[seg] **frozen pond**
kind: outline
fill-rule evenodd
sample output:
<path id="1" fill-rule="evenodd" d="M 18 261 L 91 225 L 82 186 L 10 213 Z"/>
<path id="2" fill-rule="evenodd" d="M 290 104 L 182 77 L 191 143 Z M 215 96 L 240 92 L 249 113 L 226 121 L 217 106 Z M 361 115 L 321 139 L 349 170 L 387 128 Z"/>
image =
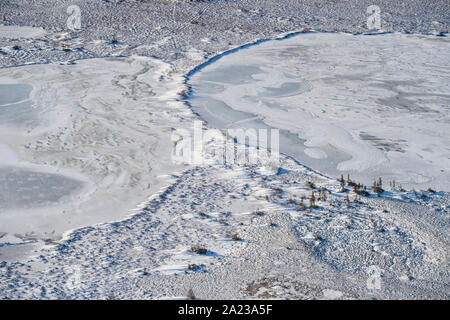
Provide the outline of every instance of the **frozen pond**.
<path id="1" fill-rule="evenodd" d="M 54 205 L 60 202 L 68 201 L 69 196 L 82 188 L 82 182 L 59 175 L 35 171 L 12 167 L 0 167 L 0 212 L 5 209 L 31 209 L 39 207 Z"/>
<path id="2" fill-rule="evenodd" d="M 34 170 L 29 168 L 21 167 L 18 159 L 11 149 L 4 145 L 0 145 L 0 214 L 6 210 L 23 209 L 34 209 L 38 207 L 52 206 L 67 201 L 71 195 L 82 189 L 83 184 L 81 181 L 57 174 Z M 4 132 L 11 131 L 22 132 L 32 127 L 36 127 L 39 122 L 39 109 L 35 106 L 30 98 L 33 87 L 28 84 L 19 84 L 0 84 L 0 128 L 7 128 Z"/>
<path id="3" fill-rule="evenodd" d="M 0 84 L 0 106 L 5 107 L 12 104 L 15 104 L 24 100 L 28 100 L 30 94 L 32 90 L 32 86 L 25 84 Z"/>
<path id="4" fill-rule="evenodd" d="M 270 41 L 225 55 L 213 63 L 207 64 L 192 76 L 190 81 L 194 90 L 191 102 L 195 111 L 214 128 L 280 128 L 280 151 L 294 157 L 304 164 L 333 177 L 348 173 L 366 183 L 370 184 L 374 177 L 380 177 L 408 186 L 450 189 L 450 41 L 445 38 L 397 34 L 388 34 L 372 36 L 357 36 L 333 33 L 306 33 L 286 39 Z"/>
<path id="5" fill-rule="evenodd" d="M 18 235 L 22 238 L 58 238 L 66 231 L 76 228 L 114 220 L 120 220 L 130 215 L 156 191 L 167 184 L 168 173 L 181 168 L 170 161 L 171 149 L 171 128 L 179 127 L 181 118 L 192 116 L 182 103 L 173 100 L 184 87 L 182 77 L 166 76 L 171 70 L 169 65 L 157 60 L 145 57 L 134 56 L 126 58 L 113 58 L 81 60 L 68 65 L 52 64 L 40 64 L 0 69 L 0 234 Z"/>

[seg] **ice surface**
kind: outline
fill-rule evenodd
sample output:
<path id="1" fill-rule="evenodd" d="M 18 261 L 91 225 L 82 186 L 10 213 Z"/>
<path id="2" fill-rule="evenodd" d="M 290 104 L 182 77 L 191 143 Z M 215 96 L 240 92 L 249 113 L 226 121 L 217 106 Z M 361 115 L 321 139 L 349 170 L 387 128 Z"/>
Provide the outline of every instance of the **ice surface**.
<path id="1" fill-rule="evenodd" d="M 301 162 L 330 176 L 337 176 L 348 173 L 368 184 L 378 176 L 409 186 L 432 187 L 449 190 L 450 176 L 450 134 L 450 89 L 450 41 L 434 37 L 394 34 L 356 36 L 347 34 L 307 33 L 279 41 L 275 40 L 249 47 L 227 55 L 201 69 L 190 78 L 194 91 L 192 102 L 193 107 L 212 127 L 225 128 L 234 127 L 251 128 L 270 127 L 282 129 L 280 145 L 281 152 L 293 156 Z"/>
<path id="2" fill-rule="evenodd" d="M 32 86 L 25 84 L 0 84 L 0 126 L 7 127 L 13 129 L 22 130 L 34 128 L 39 125 L 39 108 L 35 107 L 29 97 L 32 90 Z"/>
<path id="3" fill-rule="evenodd" d="M 25 26 L 12 26 L 0 25 L 0 38 L 14 39 L 25 38 L 36 38 L 44 36 L 47 32 L 42 28 L 31 27 Z"/>
<path id="4" fill-rule="evenodd" d="M 29 209 L 34 209 L 40 207 L 55 205 L 68 199 L 71 194 L 82 189 L 83 182 L 67 177 L 63 175 L 38 171 L 21 166 L 18 156 L 6 145 L 0 145 L 0 215 L 6 210 Z M 27 84 L 0 84 L 0 127 L 23 132 L 24 128 L 38 125 L 39 121 L 39 116 L 38 109 L 34 107 L 30 97 L 33 87 Z"/>
<path id="5" fill-rule="evenodd" d="M 0 167 L 0 216 L 3 209 L 22 208 L 32 208 L 51 205 L 57 203 L 75 191 L 82 188 L 82 182 L 59 175 L 33 171 L 20 168 L 10 167 Z"/>
<path id="6" fill-rule="evenodd" d="M 10 105 L 11 104 L 17 103 L 23 100 L 27 100 L 32 89 L 31 85 L 23 84 L 0 84 L 0 106 Z"/>
<path id="7" fill-rule="evenodd" d="M 172 128 L 178 128 L 182 119 L 187 120 L 194 115 L 181 103 L 173 99 L 184 87 L 181 76 L 168 76 L 171 69 L 169 65 L 151 58 L 134 56 L 126 58 L 113 58 L 82 60 L 69 65 L 47 64 L 25 66 L 0 70 L 0 232 L 36 238 L 59 238 L 65 231 L 84 226 L 122 219 L 128 216 L 154 192 L 166 184 L 168 179 L 158 177 L 180 169 L 170 161 Z"/>

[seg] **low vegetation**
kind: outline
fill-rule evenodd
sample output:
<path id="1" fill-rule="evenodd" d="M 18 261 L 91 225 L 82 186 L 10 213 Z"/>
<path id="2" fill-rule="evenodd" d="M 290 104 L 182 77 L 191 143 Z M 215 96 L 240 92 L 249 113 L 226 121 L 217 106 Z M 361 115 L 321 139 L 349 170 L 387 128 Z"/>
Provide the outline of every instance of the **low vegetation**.
<path id="1" fill-rule="evenodd" d="M 372 188 L 373 192 L 377 194 L 378 196 L 381 195 L 384 191 L 384 189 L 382 187 L 382 180 L 380 177 L 378 180 L 374 180 L 373 186 Z"/>
<path id="2" fill-rule="evenodd" d="M 312 181 L 308 180 L 306 184 L 307 184 L 307 187 L 313 190 L 317 188 L 316 187 L 314 183 Z"/>
<path id="3" fill-rule="evenodd" d="M 201 246 L 193 246 L 192 248 L 191 246 L 191 251 L 194 253 L 202 255 L 206 255 L 208 252 L 209 251 L 205 248 Z"/>
<path id="4" fill-rule="evenodd" d="M 194 263 L 195 264 L 188 264 L 187 269 L 192 271 L 196 271 L 202 268 L 205 265 L 198 265 Z"/>
<path id="5" fill-rule="evenodd" d="M 259 210 L 254 211 L 253 214 L 257 216 L 263 216 L 264 214 L 264 212 L 258 209 Z"/>
<path id="6" fill-rule="evenodd" d="M 311 195 L 310 202 L 310 206 L 309 204 L 310 209 L 314 209 L 319 207 L 316 204 L 316 197 L 314 191 L 313 191 Z"/>
<path id="7" fill-rule="evenodd" d="M 189 289 L 186 295 L 187 298 L 193 300 L 196 298 L 194 292 L 192 288 L 190 289 Z"/>
<path id="8" fill-rule="evenodd" d="M 233 234 L 231 238 L 233 242 L 234 241 L 240 241 L 242 240 L 236 232 L 235 234 Z"/>

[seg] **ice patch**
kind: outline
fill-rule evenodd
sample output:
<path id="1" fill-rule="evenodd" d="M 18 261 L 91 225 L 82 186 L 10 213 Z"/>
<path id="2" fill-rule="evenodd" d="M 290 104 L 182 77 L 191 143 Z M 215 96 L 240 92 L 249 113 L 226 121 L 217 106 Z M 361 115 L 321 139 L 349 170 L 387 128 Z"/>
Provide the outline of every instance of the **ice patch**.
<path id="1" fill-rule="evenodd" d="M 178 92 L 185 88 L 182 77 L 169 75 L 172 71 L 171 66 L 158 60 L 145 57 L 134 56 L 125 58 L 110 58 L 81 60 L 69 65 L 49 64 L 38 64 L 0 70 L 0 193 L 0 232 L 31 234 L 37 238 L 44 236 L 57 238 L 65 231 L 80 227 L 124 218 L 131 214 L 133 209 L 161 187 L 172 170 L 179 171 L 180 167 L 170 161 L 172 128 L 180 127 L 180 122 L 194 116 L 190 113 L 182 113 L 186 108 L 182 103 L 175 100 Z"/>
<path id="2" fill-rule="evenodd" d="M 307 33 L 279 41 L 270 41 L 225 55 L 202 68 L 191 77 L 194 94 L 191 101 L 194 110 L 214 128 L 280 128 L 280 151 L 292 156 L 304 164 L 328 175 L 338 177 L 342 173 L 349 173 L 363 183 L 370 184 L 374 177 L 381 176 L 387 180 L 395 180 L 405 186 L 410 185 L 448 189 L 450 180 L 449 117 L 449 96 L 450 41 L 443 37 L 388 34 L 373 36 L 358 36 L 334 33 Z"/>
<path id="3" fill-rule="evenodd" d="M 26 26 L 12 26 L 0 25 L 0 38 L 12 39 L 29 38 L 37 38 L 45 36 L 47 33 L 43 28 L 39 28 Z"/>
<path id="4" fill-rule="evenodd" d="M 79 181 L 60 175 L 24 169 L 16 167 L 0 167 L 0 213 L 6 209 L 22 209 L 33 208 L 51 205 L 64 201 L 69 201 L 72 193 L 82 189 L 83 183 Z"/>
<path id="5" fill-rule="evenodd" d="M 16 165 L 19 161 L 19 160 L 16 154 L 6 145 L 0 144 L 0 167 L 3 166 L 7 166 Z"/>
<path id="6" fill-rule="evenodd" d="M 317 159 L 323 159 L 327 158 L 327 154 L 322 150 L 317 148 L 306 148 L 304 151 L 309 157 Z"/>

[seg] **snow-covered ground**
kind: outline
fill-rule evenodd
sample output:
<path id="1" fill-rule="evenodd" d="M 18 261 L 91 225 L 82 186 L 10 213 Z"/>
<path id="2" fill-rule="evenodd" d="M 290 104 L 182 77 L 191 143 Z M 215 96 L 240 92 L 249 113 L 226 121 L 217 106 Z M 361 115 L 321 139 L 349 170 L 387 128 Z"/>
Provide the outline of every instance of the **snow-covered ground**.
<path id="1" fill-rule="evenodd" d="M 0 34 L 0 137 L 0 299 L 171 299 L 184 297 L 190 288 L 198 298 L 379 299 L 408 298 L 449 299 L 449 193 L 431 190 L 404 190 L 383 185 L 386 191 L 378 196 L 369 187 L 367 196 L 358 196 L 350 184 L 342 191 L 338 181 L 317 171 L 313 161 L 305 164 L 282 154 L 279 165 L 267 167 L 242 164 L 184 166 L 171 163 L 172 131 L 191 127 L 195 119 L 207 118 L 206 113 L 195 114 L 195 77 L 209 70 L 188 72 L 219 53 L 256 41 L 308 28 L 326 31 L 364 32 L 369 1 L 350 2 L 296 1 L 216 1 L 198 2 L 176 1 L 80 1 L 84 28 L 77 32 L 65 31 L 66 10 L 72 1 L 41 0 L 25 5 L 26 0 L 6 1 L 0 5 L 0 23 L 7 25 L 27 25 L 45 29 L 45 33 L 35 33 L 30 29 L 17 28 L 16 35 Z M 426 172 L 437 180 L 434 170 L 445 166 L 447 131 L 434 124 L 448 120 L 447 40 L 435 35 L 448 31 L 445 1 L 435 1 L 432 7 L 425 1 L 383 1 L 383 30 L 434 34 L 428 37 L 399 35 L 357 36 L 346 34 L 312 34 L 255 45 L 252 52 L 275 46 L 285 55 L 278 64 L 260 52 L 251 58 L 269 60 L 271 68 L 250 61 L 236 73 L 228 69 L 229 81 L 224 84 L 224 75 L 218 74 L 224 89 L 234 89 L 236 77 L 244 74 L 255 97 L 289 99 L 289 93 L 311 94 L 319 82 L 313 77 L 328 76 L 333 88 L 309 97 L 317 103 L 311 105 L 318 121 L 327 129 L 327 114 L 320 114 L 319 103 L 353 118 L 355 104 L 371 102 L 358 85 L 361 74 L 345 68 L 346 81 L 339 81 L 327 63 L 332 64 L 345 36 L 356 51 L 344 52 L 352 66 L 359 65 L 376 74 L 377 64 L 361 64 L 361 55 L 372 57 L 368 46 L 376 46 L 381 57 L 393 55 L 397 59 L 386 65 L 389 76 L 378 81 L 404 81 L 412 71 L 384 39 L 422 46 L 414 56 L 419 62 L 413 80 L 424 80 L 424 85 L 408 82 L 394 91 L 423 90 L 415 105 L 435 111 L 415 113 L 424 117 L 415 139 L 401 137 L 414 147 L 401 146 L 411 158 L 420 162 L 424 152 L 436 151 Z M 310 129 L 308 148 L 300 150 L 310 157 L 337 163 L 364 156 L 353 144 L 365 146 L 374 161 L 380 152 L 363 142 L 379 143 L 380 125 L 391 128 L 393 124 L 376 113 L 372 130 L 351 140 L 332 156 L 319 140 L 311 122 L 303 123 Z M 295 118 L 283 118 L 283 106 L 272 103 L 268 125 L 293 130 Z M 390 106 L 392 89 L 379 86 L 373 94 L 389 105 L 390 116 L 402 116 L 398 100 Z M 302 57 L 287 49 L 290 42 L 303 37 L 308 41 Z M 242 120 L 241 115 L 225 108 L 215 110 L 225 119 Z M 349 109 L 339 111 L 335 99 L 348 92 Z M 441 133 L 442 142 L 422 151 L 427 138 Z M 368 109 L 363 109 L 356 119 L 369 127 Z M 354 130 L 353 124 L 337 121 L 343 132 Z M 226 58 L 241 57 L 246 50 L 230 51 Z M 226 60 L 212 60 L 206 66 L 213 68 Z M 316 59 L 319 65 L 305 65 L 304 59 Z M 244 100 L 245 112 L 258 113 Z M 327 37 L 327 44 L 318 44 L 313 38 Z M 338 142 L 332 130 L 322 134 Z M 247 98 L 233 90 L 233 99 Z M 430 94 L 441 94 L 433 101 L 427 100 Z M 429 60 L 429 52 L 442 54 Z M 442 79 L 433 87 L 425 84 Z M 193 99 L 183 101 L 189 91 Z M 309 204 L 314 191 L 315 205 Z M 333 44 L 335 52 L 325 52 Z M 254 84 L 261 81 L 266 90 Z M 334 64 L 336 70 L 346 65 Z M 298 70 L 292 59 L 298 59 Z M 399 67 L 405 72 L 392 72 Z"/>
<path id="2" fill-rule="evenodd" d="M 174 176 L 172 186 L 154 195 L 145 209 L 128 220 L 80 229 L 67 236 L 66 240 L 55 243 L 42 241 L 1 248 L 3 262 L 0 269 L 1 298 L 88 299 L 165 299 L 185 296 L 190 287 L 198 298 L 268 298 L 317 299 L 334 297 L 343 299 L 448 298 L 448 221 L 449 197 L 446 193 L 426 194 L 424 199 L 411 192 L 389 191 L 381 198 L 373 196 L 356 201 L 352 192 L 349 203 L 335 181 L 318 176 L 292 160 L 283 158 L 280 171 L 262 170 L 256 167 L 236 166 L 215 166 L 195 168 Z M 305 182 L 309 179 L 327 190 L 327 200 L 317 201 L 317 209 L 301 209 L 302 195 L 310 198 L 311 190 Z M 32 257 L 20 262 L 15 262 L 18 252 Z M 195 245 L 207 250 L 206 255 L 191 251 Z M 234 233 L 241 239 L 232 241 Z M 302 200 L 308 208 L 309 200 Z"/>

